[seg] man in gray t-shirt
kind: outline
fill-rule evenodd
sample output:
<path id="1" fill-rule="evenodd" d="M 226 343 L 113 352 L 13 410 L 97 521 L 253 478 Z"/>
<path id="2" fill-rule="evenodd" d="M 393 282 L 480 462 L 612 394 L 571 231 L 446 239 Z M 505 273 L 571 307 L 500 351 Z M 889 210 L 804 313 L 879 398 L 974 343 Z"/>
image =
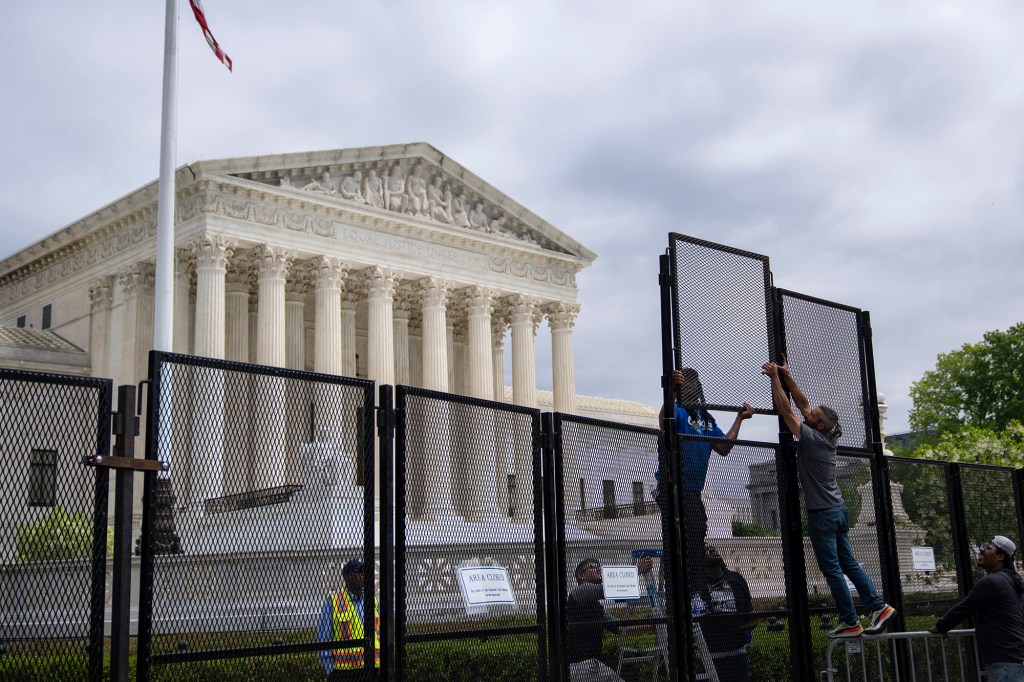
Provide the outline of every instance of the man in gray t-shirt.
<path id="1" fill-rule="evenodd" d="M 775 408 L 797 439 L 797 463 L 808 518 L 807 529 L 819 568 L 825 577 L 842 621 L 838 627 L 829 633 L 829 637 L 856 637 L 862 634 L 878 634 L 895 614 L 895 610 L 879 597 L 871 580 L 853 554 L 849 536 L 849 520 L 846 507 L 837 482 L 836 443 L 842 433 L 837 413 L 825 406 L 811 407 L 807 398 L 794 380 L 784 356 L 781 364 L 767 363 L 762 367 L 764 375 L 770 376 Z M 871 621 L 867 629 L 859 623 L 855 607 L 844 577 L 844 573 L 854 585 L 863 604 L 871 610 Z M 800 413 L 795 410 L 782 385 L 783 378 L 791 391 L 792 399 Z"/>

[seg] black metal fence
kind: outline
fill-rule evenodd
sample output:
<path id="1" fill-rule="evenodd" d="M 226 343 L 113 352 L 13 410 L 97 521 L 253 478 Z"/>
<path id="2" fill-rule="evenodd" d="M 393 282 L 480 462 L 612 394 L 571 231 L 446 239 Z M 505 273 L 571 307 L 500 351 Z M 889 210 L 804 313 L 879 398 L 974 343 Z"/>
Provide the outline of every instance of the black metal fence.
<path id="1" fill-rule="evenodd" d="M 87 466 L 86 460 L 108 452 L 112 393 L 110 380 L 6 370 L 0 370 L 0 449 L 3 471 L 0 481 L 0 627 L 0 679 L 100 680 L 103 668 L 104 587 L 107 550 L 107 471 Z"/>
<path id="2" fill-rule="evenodd" d="M 399 385 L 395 398 L 395 603 L 396 681 L 437 679 L 453 668 L 458 679 L 485 679 L 499 670 L 518 679 L 545 679 L 547 665 L 546 604 L 539 411 Z"/>
<path id="3" fill-rule="evenodd" d="M 230 659 L 251 659 L 251 677 L 302 678 L 341 665 L 372 672 L 376 655 L 373 637 L 342 637 L 334 623 L 332 594 L 343 588 L 342 567 L 353 558 L 365 562 L 367 595 L 375 595 L 376 566 L 374 505 L 376 480 L 373 431 L 374 385 L 368 381 L 153 352 L 150 363 L 151 397 L 147 435 L 147 458 L 171 462 L 169 474 L 147 473 L 143 520 L 138 652 L 140 679 L 179 679 Z M 358 662 L 332 652 L 361 652 Z"/>
<path id="4" fill-rule="evenodd" d="M 147 473 L 143 504 L 136 679 L 321 679 L 334 667 L 368 678 L 419 680 L 635 680 L 738 679 L 748 669 L 753 680 L 817 680 L 836 609 L 805 535 L 793 440 L 780 423 L 778 440 L 725 439 L 714 421 L 751 403 L 762 415 L 774 413 L 768 383 L 756 368 L 785 354 L 809 398 L 836 408 L 844 427 L 836 471 L 849 514 L 854 553 L 886 600 L 901 612 L 896 627 L 922 631 L 975 584 L 977 545 L 998 533 L 1022 540 L 1024 477 L 1022 470 L 884 457 L 880 440 L 868 315 L 862 310 L 774 288 L 767 258 L 674 234 L 663 272 L 666 432 L 400 386 L 381 386 L 376 401 L 374 382 L 153 352 L 145 419 L 147 458 L 169 463 L 168 471 Z M 104 671 L 107 473 L 80 463 L 109 451 L 110 381 L 3 371 L 0 375 L 0 434 L 6 466 L 0 515 L 0 675 L 5 679 L 101 679 Z M 365 565 L 364 621 L 378 626 L 360 635 L 340 624 L 344 565 L 357 558 Z M 673 368 L 694 368 L 704 390 L 675 409 L 668 388 Z M 893 644 L 878 661 L 881 678 L 894 679 L 909 667 L 903 644 Z M 85 554 L 59 555 L 70 543 L 45 542 L 83 525 Z"/>

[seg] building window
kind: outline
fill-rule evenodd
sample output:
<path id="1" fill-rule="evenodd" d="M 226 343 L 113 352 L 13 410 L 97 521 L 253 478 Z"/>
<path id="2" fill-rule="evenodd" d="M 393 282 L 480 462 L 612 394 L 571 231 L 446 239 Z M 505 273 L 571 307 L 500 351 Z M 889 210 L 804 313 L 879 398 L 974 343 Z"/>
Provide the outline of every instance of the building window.
<path id="1" fill-rule="evenodd" d="M 42 324 L 41 329 L 46 330 L 51 327 L 52 317 L 52 304 L 48 304 L 42 308 Z"/>
<path id="2" fill-rule="evenodd" d="M 51 507 L 55 506 L 56 482 L 56 472 L 57 452 L 53 450 L 32 449 L 30 456 L 28 505 L 36 507 Z"/>
<path id="3" fill-rule="evenodd" d="M 617 518 L 615 487 L 615 480 L 603 480 L 602 486 L 603 496 L 603 503 L 605 514 L 605 518 Z"/>
<path id="4" fill-rule="evenodd" d="M 579 481 L 580 509 L 585 510 L 587 509 L 586 500 L 586 486 L 585 479 L 581 478 Z"/>
<path id="5" fill-rule="evenodd" d="M 634 481 L 632 484 L 632 491 L 634 511 L 634 516 L 643 516 L 646 510 L 646 502 L 644 492 L 644 486 L 642 482 Z"/>
<path id="6" fill-rule="evenodd" d="M 508 496 L 508 516 L 513 517 L 515 513 L 515 500 L 516 478 L 515 474 L 508 474 L 507 478 Z"/>
<path id="7" fill-rule="evenodd" d="M 17 320 L 16 324 L 17 328 L 25 328 L 26 326 L 26 317 L 27 316 L 23 315 L 17 318 Z"/>

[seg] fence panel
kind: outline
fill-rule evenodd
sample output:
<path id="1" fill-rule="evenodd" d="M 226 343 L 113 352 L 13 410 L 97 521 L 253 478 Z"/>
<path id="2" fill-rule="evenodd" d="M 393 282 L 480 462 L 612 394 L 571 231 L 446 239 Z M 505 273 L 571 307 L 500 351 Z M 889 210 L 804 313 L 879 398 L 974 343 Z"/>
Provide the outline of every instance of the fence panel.
<path id="1" fill-rule="evenodd" d="M 110 380 L 6 370 L 0 370 L 0 450 L 4 474 L 0 483 L 0 623 L 0 679 L 99 680 L 102 674 L 103 650 L 104 595 L 108 532 L 107 525 L 108 470 L 85 466 L 83 459 L 108 454 L 112 388 Z"/>
<path id="2" fill-rule="evenodd" d="M 721 450 L 712 450 L 703 498 L 706 502 L 707 536 L 705 544 L 711 549 L 697 572 L 692 562 L 688 565 L 690 586 L 705 584 L 701 592 L 708 613 L 695 619 L 712 655 L 721 680 L 746 679 L 738 672 L 748 665 L 754 680 L 788 679 L 791 674 L 790 623 L 792 615 L 787 598 L 787 518 L 779 496 L 781 468 L 779 446 L 719 440 L 711 442 Z M 684 453 L 701 440 L 684 436 L 680 445 Z M 687 526 L 687 544 L 693 541 L 693 527 Z"/>
<path id="3" fill-rule="evenodd" d="M 904 458 L 890 458 L 889 463 L 893 509 L 905 616 L 908 630 L 923 630 L 928 628 L 960 598 L 957 579 L 956 546 L 949 510 L 953 504 L 947 482 L 949 464 L 942 462 Z M 915 561 L 914 548 L 924 552 L 923 560 Z M 928 548 L 934 561 L 934 568 L 928 568 Z"/>
<path id="4" fill-rule="evenodd" d="M 770 385 L 756 370 L 775 357 L 775 336 L 771 297 L 771 278 L 767 257 L 677 234 L 670 234 L 670 254 L 673 277 L 673 339 L 677 368 L 689 367 L 697 371 L 703 386 L 703 397 L 709 409 L 739 410 L 746 401 L 762 413 L 771 413 L 773 408 Z"/>
<path id="5" fill-rule="evenodd" d="M 363 560 L 368 593 L 376 583 L 373 500 L 375 483 L 373 382 L 172 354 L 152 353 L 147 458 L 171 462 L 169 475 L 146 474 L 140 608 L 139 679 L 176 679 L 189 674 L 214 678 L 242 657 L 253 679 L 306 679 L 336 665 L 331 650 L 344 650 L 348 665 L 370 671 L 374 659 L 372 638 L 338 636 L 332 623 L 329 595 L 342 589 L 342 566 L 352 559 Z M 353 648 L 364 653 L 362 661 L 351 662 Z"/>
<path id="6" fill-rule="evenodd" d="M 560 649 L 552 654 L 563 679 L 599 680 L 605 667 L 619 672 L 624 680 L 669 680 L 670 671 L 678 672 L 674 644 L 678 627 L 667 606 L 673 558 L 665 554 L 662 511 L 654 495 L 659 464 L 659 436 L 656 430 L 556 414 L 554 426 L 554 493 L 556 513 L 549 526 L 551 538 L 559 544 L 554 572 L 562 605 L 558 621 Z M 631 575 L 634 570 L 639 591 L 634 593 L 615 591 L 621 575 Z M 606 614 L 623 622 L 624 627 L 609 629 L 593 624 Z M 600 572 L 604 583 L 594 582 Z"/>
<path id="7" fill-rule="evenodd" d="M 835 410 L 839 417 L 843 433 L 836 444 L 841 448 L 871 451 L 871 414 L 874 402 L 868 394 L 869 381 L 862 348 L 860 311 L 854 308 L 779 289 L 778 296 L 784 332 L 784 347 L 792 374 L 812 405 L 825 405 Z"/>
<path id="8" fill-rule="evenodd" d="M 1013 471 L 1008 468 L 978 465 L 960 464 L 967 545 L 966 549 L 970 554 L 969 564 L 974 572 L 970 585 L 985 574 L 976 564 L 980 547 L 995 535 L 1004 535 L 1020 547 L 1022 542 L 1018 532 L 1017 510 L 1014 501 Z"/>
<path id="9" fill-rule="evenodd" d="M 539 411 L 399 385 L 396 390 L 395 473 L 395 604 L 396 679 L 418 681 L 440 679 L 450 667 L 462 679 L 494 679 L 500 670 L 503 679 L 545 680 L 547 671 Z"/>

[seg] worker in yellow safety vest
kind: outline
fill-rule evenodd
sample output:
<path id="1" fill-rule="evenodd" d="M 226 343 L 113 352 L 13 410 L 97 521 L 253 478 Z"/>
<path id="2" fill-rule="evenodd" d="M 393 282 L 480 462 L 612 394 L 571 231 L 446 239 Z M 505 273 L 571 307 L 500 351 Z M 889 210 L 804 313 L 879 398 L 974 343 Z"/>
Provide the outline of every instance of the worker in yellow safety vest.
<path id="1" fill-rule="evenodd" d="M 364 563 L 358 559 L 352 559 L 345 564 L 342 570 L 344 586 L 328 596 L 322 608 L 317 628 L 318 641 L 325 642 L 362 640 L 364 636 L 365 611 L 364 586 Z M 319 652 L 320 661 L 328 677 L 328 681 L 345 679 L 344 672 L 363 669 L 365 646 L 360 644 Z M 375 598 L 373 602 L 374 644 L 375 668 L 380 666 L 379 623 L 379 611 Z"/>

